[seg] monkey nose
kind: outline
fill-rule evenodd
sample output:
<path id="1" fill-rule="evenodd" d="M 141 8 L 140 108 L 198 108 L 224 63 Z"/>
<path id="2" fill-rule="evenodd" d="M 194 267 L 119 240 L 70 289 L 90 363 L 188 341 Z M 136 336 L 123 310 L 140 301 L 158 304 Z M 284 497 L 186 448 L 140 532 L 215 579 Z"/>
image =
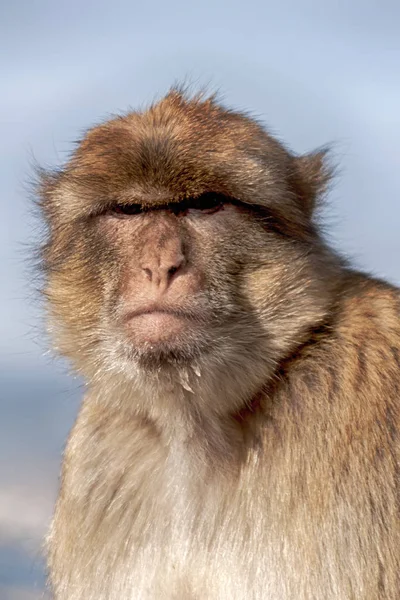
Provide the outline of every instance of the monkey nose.
<path id="1" fill-rule="evenodd" d="M 180 251 L 169 256 L 155 257 L 148 257 L 147 260 L 142 260 L 141 268 L 146 280 L 156 287 L 162 290 L 167 289 L 174 278 L 182 269 L 186 261 L 184 256 Z"/>

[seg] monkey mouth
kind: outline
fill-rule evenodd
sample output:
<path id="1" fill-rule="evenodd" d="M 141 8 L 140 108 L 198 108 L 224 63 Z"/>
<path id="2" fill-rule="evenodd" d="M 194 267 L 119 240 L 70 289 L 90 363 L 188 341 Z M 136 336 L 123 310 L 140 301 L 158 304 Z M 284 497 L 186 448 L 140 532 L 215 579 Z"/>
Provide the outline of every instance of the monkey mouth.
<path id="1" fill-rule="evenodd" d="M 150 307 L 129 312 L 124 317 L 123 321 L 128 334 L 134 345 L 139 347 L 155 345 L 164 345 L 173 342 L 174 344 L 186 343 L 198 333 L 201 319 L 188 312 L 177 309 Z"/>

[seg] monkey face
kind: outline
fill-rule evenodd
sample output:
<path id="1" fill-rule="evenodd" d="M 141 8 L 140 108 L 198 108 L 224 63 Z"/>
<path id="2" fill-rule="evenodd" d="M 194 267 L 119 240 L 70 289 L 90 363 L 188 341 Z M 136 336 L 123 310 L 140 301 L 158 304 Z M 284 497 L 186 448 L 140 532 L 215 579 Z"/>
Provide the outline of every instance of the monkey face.
<path id="1" fill-rule="evenodd" d="M 131 376 L 189 366 L 221 377 L 251 370 L 260 373 L 260 378 L 300 341 L 309 327 L 325 315 L 325 299 L 329 294 L 327 262 L 311 220 L 310 209 L 321 163 L 299 162 L 249 118 L 223 110 L 212 101 L 187 100 L 174 93 L 145 113 L 132 113 L 90 130 L 63 171 L 42 177 L 42 205 L 50 227 L 50 239 L 43 252 L 49 278 L 46 291 L 51 307 L 51 325 L 61 351 L 74 359 L 84 373 L 92 377 L 101 369 L 115 370 Z"/>
<path id="2" fill-rule="evenodd" d="M 174 364 L 189 363 L 222 351 L 224 345 L 233 345 L 234 337 L 230 334 L 239 326 L 250 329 L 257 326 L 255 316 L 249 317 L 249 302 L 243 289 L 243 265 L 256 256 L 257 244 L 251 243 L 257 236 L 257 226 L 251 223 L 251 217 L 239 203 L 220 194 L 209 192 L 196 198 L 145 209 L 137 203 L 118 204 L 100 217 L 98 225 L 101 236 L 113 250 L 114 266 L 107 274 L 108 294 L 106 301 L 106 314 L 107 328 L 119 343 L 119 349 L 146 368 L 160 368 Z M 240 339 L 238 343 L 245 345 L 246 340 Z M 254 338 L 249 331 L 248 340 Z M 113 279 L 112 272 L 119 274 Z"/>

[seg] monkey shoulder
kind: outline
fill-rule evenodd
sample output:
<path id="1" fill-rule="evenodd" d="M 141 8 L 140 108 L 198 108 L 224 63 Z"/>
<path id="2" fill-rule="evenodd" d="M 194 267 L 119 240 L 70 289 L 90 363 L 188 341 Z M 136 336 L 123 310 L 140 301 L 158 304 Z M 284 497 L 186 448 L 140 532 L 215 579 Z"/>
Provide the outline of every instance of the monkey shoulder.
<path id="1" fill-rule="evenodd" d="M 339 372 L 352 369 L 359 365 L 361 370 L 360 376 L 364 379 L 367 369 L 370 374 L 374 372 L 383 374 L 390 370 L 394 379 L 400 380 L 400 289 L 383 281 L 349 270 L 344 277 L 341 290 L 336 297 L 335 303 L 324 324 L 313 330 L 309 339 L 289 363 L 290 367 L 294 366 L 292 373 L 305 373 L 317 371 Z"/>
<path id="2" fill-rule="evenodd" d="M 311 407 L 312 412 L 321 402 L 321 406 L 330 405 L 329 420 L 338 422 L 341 429 L 345 419 L 349 419 L 349 425 L 357 420 L 360 430 L 379 428 L 382 423 L 386 424 L 383 428 L 386 435 L 396 430 L 396 438 L 400 438 L 400 290 L 385 282 L 357 273 L 348 271 L 340 295 L 327 325 L 315 331 L 310 341 L 290 363 L 287 371 L 290 390 L 295 390 L 301 407 Z"/>
<path id="3" fill-rule="evenodd" d="M 374 362 L 377 366 L 381 362 L 387 365 L 392 363 L 400 369 L 400 290 L 386 282 L 357 273 L 350 273 L 348 279 L 343 288 L 339 303 L 337 314 L 336 330 L 338 337 L 347 346 L 355 345 L 360 350 L 374 352 Z"/>
<path id="4" fill-rule="evenodd" d="M 400 290 L 386 282 L 353 272 L 349 273 L 340 297 L 335 317 L 329 328 L 329 334 L 309 354 L 306 370 L 318 374 L 319 390 L 323 390 L 327 398 L 336 398 L 337 419 L 342 422 L 345 414 L 349 415 L 359 423 L 361 431 L 382 429 L 383 435 L 396 438 L 396 447 L 400 449 Z"/>

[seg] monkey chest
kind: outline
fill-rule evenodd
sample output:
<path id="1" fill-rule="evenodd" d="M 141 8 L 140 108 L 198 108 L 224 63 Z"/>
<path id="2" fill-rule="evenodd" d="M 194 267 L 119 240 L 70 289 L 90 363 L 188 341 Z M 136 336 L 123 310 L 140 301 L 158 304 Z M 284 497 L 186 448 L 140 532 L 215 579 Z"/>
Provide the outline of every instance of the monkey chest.
<path id="1" fill-rule="evenodd" d="M 147 515 L 147 527 L 143 528 L 140 520 L 134 524 L 133 530 L 128 583 L 132 582 L 132 594 L 128 599 L 205 600 L 250 600 L 299 600 L 296 578 L 290 581 L 288 575 L 295 572 L 303 561 L 297 550 L 295 541 L 287 546 L 278 524 L 265 515 L 264 499 L 254 495 L 249 487 L 220 494 L 211 489 L 197 493 L 182 486 L 178 495 L 169 484 Z"/>

